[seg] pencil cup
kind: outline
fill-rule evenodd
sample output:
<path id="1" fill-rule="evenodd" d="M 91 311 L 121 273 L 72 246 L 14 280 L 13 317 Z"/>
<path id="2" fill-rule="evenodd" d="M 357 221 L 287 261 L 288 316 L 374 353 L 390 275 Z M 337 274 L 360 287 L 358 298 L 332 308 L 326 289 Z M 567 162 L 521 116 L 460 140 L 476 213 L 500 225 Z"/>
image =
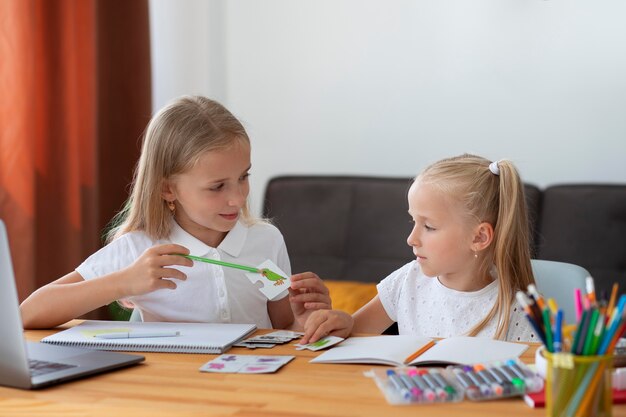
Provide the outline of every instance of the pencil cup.
<path id="1" fill-rule="evenodd" d="M 546 409 L 548 417 L 610 417 L 612 413 L 612 400 L 611 373 L 613 361 L 613 355 L 597 356 L 579 356 L 568 353 L 551 353 L 544 351 L 543 355 L 547 359 L 546 382 Z"/>

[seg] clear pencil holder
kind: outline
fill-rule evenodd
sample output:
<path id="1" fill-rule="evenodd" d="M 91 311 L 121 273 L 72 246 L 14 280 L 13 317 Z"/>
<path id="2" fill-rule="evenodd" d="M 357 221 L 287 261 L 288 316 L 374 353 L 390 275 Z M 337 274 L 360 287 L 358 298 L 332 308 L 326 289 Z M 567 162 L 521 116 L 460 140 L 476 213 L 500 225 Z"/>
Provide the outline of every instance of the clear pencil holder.
<path id="1" fill-rule="evenodd" d="M 612 413 L 612 399 L 611 376 L 613 361 L 613 355 L 597 356 L 579 356 L 568 353 L 549 353 L 544 350 L 543 354 L 547 361 L 546 378 L 546 411 L 548 417 L 610 417 Z"/>

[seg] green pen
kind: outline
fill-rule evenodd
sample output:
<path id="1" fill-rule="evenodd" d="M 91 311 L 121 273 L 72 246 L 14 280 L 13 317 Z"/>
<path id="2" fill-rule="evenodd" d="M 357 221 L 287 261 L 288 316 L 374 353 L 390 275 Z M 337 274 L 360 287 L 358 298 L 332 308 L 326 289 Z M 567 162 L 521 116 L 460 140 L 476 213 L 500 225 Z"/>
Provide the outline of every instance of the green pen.
<path id="1" fill-rule="evenodd" d="M 596 355 L 598 352 L 598 348 L 600 344 L 600 340 L 604 332 L 604 324 L 605 318 L 604 314 L 600 313 L 596 322 L 596 327 L 593 331 L 593 337 L 591 340 L 591 346 L 589 349 L 589 355 Z"/>
<path id="2" fill-rule="evenodd" d="M 546 343 L 546 347 L 549 352 L 554 352 L 553 340 L 553 336 L 551 326 L 550 310 L 547 306 L 543 311 L 542 314 L 544 326 L 545 335 Z"/>
<path id="3" fill-rule="evenodd" d="M 258 273 L 264 276 L 271 281 L 276 281 L 280 286 L 285 278 L 279 274 L 274 272 L 269 269 L 265 268 L 261 269 L 253 267 L 232 263 L 196 256 L 180 254 L 175 254 L 192 260 L 197 261 L 208 263 L 246 271 L 254 273 Z"/>

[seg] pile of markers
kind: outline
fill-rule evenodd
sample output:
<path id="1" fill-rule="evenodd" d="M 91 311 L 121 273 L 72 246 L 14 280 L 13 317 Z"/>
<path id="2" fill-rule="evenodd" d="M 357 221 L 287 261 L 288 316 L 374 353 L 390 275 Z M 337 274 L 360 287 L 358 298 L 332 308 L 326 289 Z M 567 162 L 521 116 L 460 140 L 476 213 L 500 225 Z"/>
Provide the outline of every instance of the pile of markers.
<path id="1" fill-rule="evenodd" d="M 496 399 L 514 396 L 518 396 L 539 391 L 543 388 L 543 379 L 518 360 L 512 359 L 504 362 L 497 362 L 485 364 L 478 364 L 471 366 L 460 366 L 450 368 L 458 380 L 464 388 L 467 396 L 471 400 L 481 400 Z"/>
<path id="2" fill-rule="evenodd" d="M 596 299 L 593 279 L 588 277 L 586 283 L 586 296 L 582 295 L 580 289 L 576 289 L 574 296 L 576 305 L 577 323 L 574 328 L 573 337 L 563 337 L 569 335 L 563 330 L 568 327 L 563 319 L 563 312 L 551 298 L 547 302 L 532 284 L 528 286 L 528 293 L 519 291 L 516 296 L 518 301 L 524 309 L 528 320 L 548 351 L 552 353 L 564 352 L 568 351 L 575 355 L 611 355 L 619 338 L 626 330 L 625 309 L 626 295 L 622 295 L 616 305 L 618 287 L 617 283 L 613 285 L 611 297 L 608 303 L 598 303 Z"/>
<path id="3" fill-rule="evenodd" d="M 462 400 L 464 396 L 464 389 L 451 379 L 444 369 L 438 368 L 426 368 L 402 367 L 390 369 L 373 369 L 365 375 L 373 377 L 389 403 L 394 404 L 424 404 L 457 402 Z"/>
<path id="4" fill-rule="evenodd" d="M 426 368 L 404 367 L 383 370 L 379 369 L 372 369 L 367 375 L 373 377 L 389 403 L 394 404 L 425 404 L 457 402 L 463 400 L 466 395 L 468 399 L 475 401 L 494 399 L 523 395 L 527 392 L 537 392 L 543 388 L 543 379 L 518 360 L 510 360 L 505 362 L 499 362 L 461 366 L 450 366 L 446 368 Z"/>

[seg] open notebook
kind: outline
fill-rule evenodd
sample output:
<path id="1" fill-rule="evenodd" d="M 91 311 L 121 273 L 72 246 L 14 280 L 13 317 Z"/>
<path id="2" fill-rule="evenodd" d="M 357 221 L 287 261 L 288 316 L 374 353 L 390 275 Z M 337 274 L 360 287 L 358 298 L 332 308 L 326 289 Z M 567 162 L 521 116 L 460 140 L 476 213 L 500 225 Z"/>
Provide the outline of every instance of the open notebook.
<path id="1" fill-rule="evenodd" d="M 439 340 L 430 347 L 434 339 L 410 335 L 386 336 L 351 337 L 310 361 L 314 363 L 360 363 L 379 364 L 396 366 L 409 365 L 421 365 L 473 364 L 493 361 L 506 360 L 519 357 L 528 347 L 523 344 L 495 340 L 487 338 L 458 336 Z M 409 357 L 426 346 L 428 348 L 414 359 L 406 361 Z"/>
<path id="2" fill-rule="evenodd" d="M 102 350 L 157 352 L 197 353 L 224 353 L 236 342 L 252 333 L 257 327 L 253 324 L 207 323 L 142 322 L 98 321 L 88 320 L 78 325 L 42 339 L 41 342 L 59 345 L 81 347 Z M 106 339 L 99 338 L 106 334 L 127 333 L 134 334 L 170 334 L 178 332 L 178 336 L 168 337 L 141 337 Z"/>

